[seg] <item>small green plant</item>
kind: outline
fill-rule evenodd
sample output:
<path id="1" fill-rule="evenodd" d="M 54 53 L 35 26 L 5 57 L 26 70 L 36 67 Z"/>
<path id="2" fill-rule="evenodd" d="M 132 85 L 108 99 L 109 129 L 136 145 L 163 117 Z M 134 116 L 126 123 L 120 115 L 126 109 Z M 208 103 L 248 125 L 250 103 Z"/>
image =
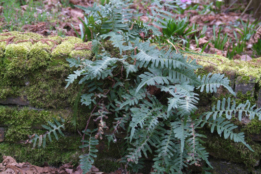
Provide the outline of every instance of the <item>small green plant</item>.
<path id="1" fill-rule="evenodd" d="M 172 11 L 175 13 L 180 14 L 185 14 L 183 13 L 187 10 L 197 10 L 199 5 L 195 5 L 193 6 L 188 6 L 188 7 L 184 9 L 180 7 L 178 7 Z"/>
<path id="2" fill-rule="evenodd" d="M 246 46 L 246 43 L 244 41 L 240 41 L 242 42 L 239 42 L 235 44 L 231 44 L 229 48 L 228 47 L 227 56 L 230 60 L 234 58 L 233 57 L 237 54 L 241 54 L 244 50 Z"/>
<path id="3" fill-rule="evenodd" d="M 162 31 L 164 37 L 169 38 L 173 37 L 174 36 L 188 36 L 193 34 L 198 31 L 193 30 L 193 26 L 189 26 L 189 22 L 188 22 L 187 18 L 182 18 L 184 19 L 174 20 L 172 19 L 167 22 L 166 28 L 163 28 Z"/>
<path id="4" fill-rule="evenodd" d="M 204 37 L 207 30 L 207 25 L 204 25 L 204 26 L 199 34 L 199 38 L 203 38 Z"/>
<path id="5" fill-rule="evenodd" d="M 213 2 L 209 3 L 205 5 L 203 3 L 203 10 L 199 10 L 199 12 L 198 10 L 199 14 L 203 15 L 211 13 L 213 11 L 214 11 L 212 7 L 213 6 Z"/>
<path id="6" fill-rule="evenodd" d="M 52 142 L 52 140 L 51 135 L 53 134 L 57 140 L 59 139 L 57 133 L 57 131 L 60 135 L 64 136 L 64 135 L 61 130 L 61 129 L 65 129 L 64 124 L 65 120 L 61 117 L 60 118 L 62 123 L 61 123 L 54 118 L 53 117 L 54 123 L 53 123 L 49 121 L 48 120 L 48 124 L 51 126 L 43 125 L 42 126 L 43 128 L 47 130 L 48 130 L 45 134 L 41 135 L 39 135 L 35 134 L 29 137 L 30 141 L 30 143 L 33 143 L 33 148 L 35 148 L 37 141 L 38 143 L 38 147 L 42 147 L 41 146 L 45 147 L 46 145 L 46 140 L 48 136 L 50 142 Z"/>
<path id="7" fill-rule="evenodd" d="M 48 17 L 46 12 L 40 13 L 42 14 L 37 14 L 37 12 L 36 7 L 37 7 L 42 4 L 40 4 L 32 1 L 29 1 L 28 5 L 25 11 L 22 11 L 21 6 L 20 8 L 20 3 L 24 3 L 25 1 L 18 2 L 15 0 L 12 0 L 8 1 L 4 1 L 3 4 L 3 13 L 2 15 L 4 19 L 5 24 L 4 27 L 0 28 L 1 30 L 6 29 L 7 29 L 10 31 L 16 30 L 18 31 L 22 31 L 23 28 L 22 27 L 27 24 L 34 24 L 38 22 L 43 22 L 47 20 L 47 16 Z"/>
<path id="8" fill-rule="evenodd" d="M 260 50 L 261 46 L 261 39 L 259 38 L 257 43 L 253 44 L 254 55 L 255 53 L 258 57 L 259 56 L 261 55 L 261 48 Z"/>
<path id="9" fill-rule="evenodd" d="M 215 26 L 213 26 L 213 37 L 212 42 L 214 45 L 214 47 L 220 50 L 224 50 L 225 44 L 227 43 L 228 39 L 228 37 L 226 33 L 224 37 L 221 33 L 222 28 L 220 26 L 219 30 L 218 35 L 216 38 Z"/>
<path id="10" fill-rule="evenodd" d="M 238 27 L 236 27 L 240 32 L 239 31 L 240 37 L 240 39 L 244 41 L 248 41 L 251 37 L 256 31 L 258 23 L 256 22 L 252 23 L 251 24 L 249 20 L 245 23 L 241 18 L 240 21 L 243 28 L 244 29 L 242 29 Z"/>

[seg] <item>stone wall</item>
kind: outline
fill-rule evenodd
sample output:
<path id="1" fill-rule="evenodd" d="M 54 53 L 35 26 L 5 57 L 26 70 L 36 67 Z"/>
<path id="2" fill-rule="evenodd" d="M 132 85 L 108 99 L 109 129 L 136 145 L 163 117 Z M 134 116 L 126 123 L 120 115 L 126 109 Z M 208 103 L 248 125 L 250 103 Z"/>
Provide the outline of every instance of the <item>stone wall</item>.
<path id="1" fill-rule="evenodd" d="M 33 164 L 41 166 L 46 162 L 50 165 L 57 166 L 71 161 L 73 165 L 79 163 L 79 157 L 83 152 L 79 147 L 81 138 L 77 130 L 83 130 L 90 114 L 90 109 L 84 106 L 79 102 L 81 94 L 85 92 L 85 88 L 81 89 L 77 82 L 65 89 L 67 76 L 77 70 L 69 65 L 65 58 L 88 59 L 95 59 L 91 52 L 91 42 L 83 43 L 81 39 L 74 37 L 68 37 L 62 38 L 58 36 L 50 36 L 46 37 L 33 33 L 9 32 L 0 34 L 0 150 L 0 159 L 4 156 L 12 156 L 19 162 L 23 162 L 27 161 Z M 35 133 L 39 135 L 46 132 L 41 125 L 53 120 L 54 117 L 59 121 L 60 116 L 66 120 L 65 129 L 65 137 L 60 136 L 57 142 L 53 136 L 53 141 L 51 144 L 47 138 L 46 148 L 38 148 L 32 149 L 32 145 L 23 143 L 28 139 L 28 135 Z M 119 154 L 120 140 L 118 146 L 110 147 L 109 151 L 105 151 L 107 143 L 100 141 L 98 157 L 95 164 L 101 171 L 113 171 L 118 169 L 120 165 L 116 160 L 120 158 Z M 78 123 L 74 128 L 70 122 L 75 115 Z"/>
<path id="2" fill-rule="evenodd" d="M 66 124 L 66 131 L 70 138 L 65 138 L 61 137 L 60 140 L 52 143 L 47 142 L 48 147 L 44 149 L 32 149 L 32 146 L 23 144 L 28 137 L 34 133 L 42 134 L 47 131 L 41 128 L 41 124 L 47 124 L 47 121 L 53 121 L 52 118 L 58 119 L 61 115 L 66 121 L 70 120 L 73 114 L 73 109 L 79 90 L 78 84 L 74 84 L 65 89 L 67 76 L 75 69 L 70 68 L 66 58 L 74 58 L 87 59 L 91 58 L 91 43 L 83 43 L 81 39 L 73 37 L 67 37 L 63 38 L 56 36 L 45 37 L 34 33 L 10 32 L 0 34 L 0 150 L 0 159 L 4 155 L 9 155 L 15 157 L 20 161 L 28 161 L 35 164 L 42 165 L 45 161 L 50 164 L 57 165 L 62 162 L 68 162 L 72 160 L 74 163 L 78 162 L 80 153 L 79 151 L 80 137 L 70 125 Z M 87 118 L 83 118 L 82 125 L 77 125 L 81 130 Z M 83 112 L 80 108 L 76 114 Z"/>
<path id="3" fill-rule="evenodd" d="M 67 134 L 71 138 L 60 138 L 59 141 L 48 144 L 47 149 L 32 149 L 30 145 L 24 145 L 23 142 L 28 138 L 27 135 L 31 135 L 36 132 L 40 134 L 46 132 L 41 128 L 41 124 L 45 124 L 53 118 L 59 119 L 59 115 L 70 121 L 74 112 L 74 107 L 78 107 L 77 115 L 85 115 L 82 117 L 78 117 L 80 124 L 76 126 L 78 130 L 82 130 L 87 120 L 88 110 L 79 104 L 75 106 L 79 92 L 83 92 L 77 83 L 72 85 L 65 89 L 67 76 L 75 70 L 70 67 L 65 59 L 70 57 L 84 59 L 93 59 L 90 49 L 92 43 L 83 43 L 80 38 L 70 37 L 63 38 L 56 36 L 44 37 L 40 35 L 33 33 L 9 32 L 0 34 L 0 150 L 0 156 L 7 155 L 15 157 L 19 161 L 28 161 L 37 165 L 41 165 L 46 161 L 52 164 L 59 165 L 60 162 L 64 163 L 72 160 L 76 164 L 79 159 L 78 157 L 81 153 L 78 147 L 80 143 L 79 135 L 75 133 L 75 129 L 69 123 L 66 128 Z M 256 104 L 261 108 L 261 81 L 260 76 L 261 66 L 261 58 L 255 59 L 248 62 L 239 60 L 233 61 L 221 56 L 213 55 L 205 55 L 187 54 L 204 67 L 196 72 L 200 75 L 205 75 L 210 72 L 217 73 L 224 73 L 231 81 L 231 85 L 237 94 L 237 103 L 245 102 L 248 98 L 252 104 Z M 236 162 L 245 163 L 247 167 L 258 166 L 261 153 L 261 146 L 256 142 L 261 142 L 261 122 L 257 119 L 250 121 L 246 116 L 241 123 L 235 117 L 233 122 L 238 125 L 240 130 L 245 132 L 249 143 L 256 152 L 251 152 L 242 145 L 234 143 L 228 140 L 224 140 L 210 134 L 208 139 L 206 145 L 212 156 Z M 200 100 L 200 104 L 208 109 L 214 103 L 223 97 L 228 97 L 231 95 L 225 90 L 220 88 L 217 94 L 203 94 Z M 117 154 L 118 149 L 111 149 L 110 154 L 102 150 L 107 144 L 101 142 L 100 149 L 103 162 L 110 158 L 121 158 Z M 112 161 L 107 160 L 110 166 L 118 167 Z"/>
<path id="4" fill-rule="evenodd" d="M 261 58 L 253 59 L 249 61 L 237 60 L 230 60 L 224 57 L 216 55 L 200 55 L 186 54 L 190 57 L 197 60 L 198 64 L 202 65 L 204 67 L 196 72 L 199 75 L 205 75 L 210 72 L 215 73 L 221 73 L 226 75 L 230 80 L 230 84 L 233 89 L 237 94 L 235 99 L 237 104 L 244 103 L 249 100 L 252 105 L 256 104 L 257 107 L 261 107 Z M 244 131 L 245 135 L 247 141 L 254 150 L 254 152 L 252 152 L 246 148 L 243 144 L 235 143 L 230 140 L 224 140 L 224 138 L 214 134 L 208 134 L 206 141 L 206 146 L 211 156 L 219 159 L 223 159 L 227 161 L 239 163 L 243 163 L 249 169 L 259 166 L 260 159 L 261 153 L 261 121 L 259 121 L 261 118 L 257 117 L 251 121 L 248 116 L 244 115 L 241 122 L 237 118 L 237 116 L 232 117 L 231 121 L 238 126 L 238 131 Z M 211 109 L 211 106 L 223 98 L 233 97 L 228 91 L 221 87 L 216 94 L 207 94 L 200 98 L 200 102 L 204 104 L 200 107 L 204 106 L 204 110 Z M 208 100 L 205 102 L 203 101 Z"/>

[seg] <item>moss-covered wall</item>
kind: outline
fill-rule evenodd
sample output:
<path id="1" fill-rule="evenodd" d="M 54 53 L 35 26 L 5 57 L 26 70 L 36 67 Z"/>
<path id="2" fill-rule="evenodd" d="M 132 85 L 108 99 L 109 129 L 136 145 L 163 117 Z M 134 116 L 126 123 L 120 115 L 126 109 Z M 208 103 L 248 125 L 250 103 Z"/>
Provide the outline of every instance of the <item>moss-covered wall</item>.
<path id="1" fill-rule="evenodd" d="M 27 161 L 35 165 L 41 166 L 46 162 L 50 165 L 58 166 L 64 163 L 71 162 L 76 165 L 79 161 L 79 157 L 83 152 L 79 147 L 81 138 L 77 130 L 83 130 L 90 114 L 89 108 L 81 105 L 78 96 L 86 90 L 85 86 L 81 92 L 81 88 L 76 82 L 65 89 L 67 77 L 76 69 L 70 67 L 65 58 L 94 59 L 91 50 L 91 42 L 83 43 L 81 39 L 74 37 L 68 37 L 62 38 L 58 36 L 50 36 L 46 37 L 33 33 L 9 32 L 0 34 L 0 132 L 5 134 L 4 139 L 0 136 L 0 159 L 4 156 L 12 156 L 19 162 L 23 162 Z M 59 115 L 65 119 L 65 137 L 60 136 L 57 142 L 53 136 L 53 141 L 51 144 L 48 138 L 46 148 L 38 148 L 32 149 L 32 145 L 23 143 L 28 139 L 28 135 L 35 133 L 39 135 L 47 131 L 40 125 L 45 124 L 49 121 L 53 122 L 52 118 L 56 118 L 59 122 Z M 120 165 L 117 161 L 120 157 L 119 152 L 121 148 L 120 143 L 116 146 L 112 146 L 108 149 L 106 143 L 100 143 L 99 148 L 98 159 L 95 165 L 99 167 L 101 170 L 110 172 L 118 169 Z M 71 121 L 74 113 L 76 114 L 78 123 L 76 128 L 72 126 Z M 74 111 L 77 106 L 77 112 Z"/>
<path id="2" fill-rule="evenodd" d="M 0 160 L 4 154 L 15 157 L 19 161 L 27 161 L 39 165 L 43 165 L 43 162 L 47 162 L 51 165 L 55 165 L 72 160 L 76 164 L 79 159 L 80 151 L 79 147 L 80 143 L 80 137 L 71 126 L 70 124 L 66 123 L 66 132 L 71 136 L 66 138 L 60 137 L 59 141 L 49 143 L 46 149 L 32 149 L 32 145 L 22 144 L 28 139 L 28 135 L 32 135 L 33 133 L 42 134 L 47 131 L 41 128 L 41 124 L 47 124 L 47 121 L 53 121 L 52 118 L 56 118 L 59 120 L 60 115 L 68 122 L 71 118 L 73 114 L 73 107 L 80 88 L 77 84 L 70 85 L 66 90 L 65 88 L 66 84 L 65 80 L 74 69 L 70 67 L 65 58 L 73 58 L 90 59 L 92 55 L 90 50 L 91 43 L 83 43 L 81 39 L 73 37 L 68 37 L 62 38 L 58 36 L 53 36 L 45 37 L 41 35 L 33 33 L 11 32 L 0 34 L 0 127 L 5 129 L 4 141 L 0 143 Z M 77 125 L 81 131 L 87 118 L 82 116 L 82 125 Z M 83 111 L 87 115 L 83 108 L 78 110 L 80 115 Z"/>
<path id="3" fill-rule="evenodd" d="M 80 89 L 79 84 L 74 84 L 65 89 L 66 83 L 66 78 L 75 70 L 66 62 L 66 58 L 94 59 L 90 50 L 91 43 L 83 43 L 80 38 L 70 37 L 62 38 L 58 36 L 52 36 L 46 37 L 33 33 L 10 32 L 0 34 L 0 106 L 0 127 L 5 128 L 5 141 L 0 143 L 0 158 L 4 155 L 9 155 L 14 157 L 19 161 L 27 161 L 41 166 L 44 162 L 55 165 L 71 160 L 76 164 L 81 151 L 79 151 L 80 139 L 75 130 L 70 124 L 66 124 L 66 130 L 70 136 L 69 138 L 60 138 L 60 140 L 48 145 L 46 149 L 31 149 L 31 146 L 23 145 L 23 140 L 26 140 L 28 135 L 35 133 L 44 133 L 40 125 L 52 120 L 52 117 L 58 118 L 60 114 L 66 121 L 70 121 L 73 114 L 73 108 Z M 204 55 L 187 54 L 195 60 L 204 67 L 196 72 L 200 75 L 204 75 L 210 72 L 217 73 L 225 73 L 231 80 L 231 85 L 237 93 L 237 103 L 241 103 L 248 99 L 253 104 L 261 105 L 261 94 L 260 87 L 261 83 L 260 72 L 261 59 L 256 59 L 249 62 L 241 61 L 231 61 L 224 57 L 213 55 Z M 261 155 L 261 146 L 255 141 L 261 141 L 258 136 L 261 132 L 261 122 L 256 119 L 252 121 L 239 122 L 236 118 L 233 118 L 234 123 L 240 126 L 241 131 L 245 131 L 247 138 L 249 144 L 254 146 L 255 152 L 251 152 L 236 144 L 228 140 L 224 141 L 218 139 L 212 134 L 206 141 L 206 145 L 212 156 L 220 158 L 222 156 L 227 160 L 231 161 L 244 163 L 248 166 L 254 166 Z M 217 94 L 203 94 L 200 98 L 200 110 L 206 110 L 219 99 L 230 96 L 224 89 L 220 88 Z M 101 151 L 98 161 L 107 161 L 108 165 L 116 167 L 119 165 L 114 163 L 120 156 L 114 154 L 119 151 L 120 147 L 115 146 L 107 152 Z M 82 130 L 87 119 L 89 110 L 80 106 L 78 115 L 85 115 L 80 118 L 78 129 Z M 221 155 L 224 153 L 231 155 Z"/>
<path id="4" fill-rule="evenodd" d="M 222 56 L 216 55 L 202 55 L 188 54 L 186 55 L 198 61 L 196 62 L 204 67 L 200 69 L 195 72 L 199 75 L 206 75 L 210 72 L 215 73 L 221 73 L 226 75 L 230 80 L 230 84 L 231 86 L 237 94 L 235 99 L 237 104 L 244 103 L 248 100 L 250 101 L 251 105 L 256 105 L 261 108 L 261 95 L 260 91 L 261 81 L 261 58 L 254 59 L 250 61 L 230 60 Z M 261 139 L 260 132 L 261 134 L 261 122 L 258 117 L 251 121 L 246 114 L 240 122 L 235 115 L 231 120 L 234 124 L 238 125 L 238 131 L 244 131 L 247 142 L 254 149 L 254 153 L 248 149 L 242 144 L 235 143 L 230 140 L 225 140 L 216 134 L 209 134 L 205 140 L 207 149 L 210 153 L 210 155 L 216 158 L 238 163 L 244 164 L 250 170 L 252 170 L 254 166 L 258 166 L 261 158 L 261 147 L 260 143 Z M 200 102 L 202 107 L 199 109 L 204 111 L 211 108 L 218 100 L 222 100 L 224 98 L 233 97 L 228 91 L 221 87 L 216 94 L 207 94 L 203 93 L 200 97 Z M 205 132 L 209 132 L 208 130 Z"/>

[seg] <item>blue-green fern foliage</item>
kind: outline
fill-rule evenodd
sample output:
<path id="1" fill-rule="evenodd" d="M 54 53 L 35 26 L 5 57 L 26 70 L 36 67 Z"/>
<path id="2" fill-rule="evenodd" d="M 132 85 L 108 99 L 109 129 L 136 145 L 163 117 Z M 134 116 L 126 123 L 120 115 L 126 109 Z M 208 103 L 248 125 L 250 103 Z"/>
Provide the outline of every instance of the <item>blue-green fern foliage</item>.
<path id="1" fill-rule="evenodd" d="M 94 54 L 92 60 L 67 59 L 71 67 L 79 68 L 67 77 L 67 87 L 77 80 L 81 84 L 85 84 L 86 93 L 82 94 L 81 99 L 83 106 L 88 106 L 91 114 L 88 115 L 88 122 L 84 131 L 82 147 L 88 151 L 80 157 L 81 167 L 85 173 L 89 171 L 96 157 L 98 140 L 107 137 L 110 142 L 118 142 L 117 134 L 122 128 L 127 135 L 124 140 L 128 144 L 122 161 L 128 166 L 134 166 L 134 163 L 139 164 L 140 159 L 147 158 L 149 153 L 153 155 L 153 173 L 157 174 L 172 173 L 182 173 L 183 169 L 190 165 L 200 165 L 203 160 L 210 166 L 208 159 L 208 153 L 204 147 L 203 140 L 205 136 L 197 131 L 204 126 L 209 127 L 211 132 L 217 131 L 219 135 L 238 143 L 242 143 L 251 150 L 250 146 L 245 142 L 243 133 L 235 133 L 236 126 L 232 124 L 229 120 L 237 115 L 240 121 L 244 113 L 250 120 L 257 116 L 261 118 L 261 111 L 248 103 L 236 105 L 235 101 L 229 98 L 218 102 L 211 110 L 195 116 L 198 109 L 199 100 L 200 92 L 213 93 L 221 86 L 235 96 L 235 92 L 229 85 L 229 81 L 223 74 L 209 74 L 202 77 L 195 74 L 196 69 L 201 68 L 196 61 L 174 51 L 169 44 L 163 47 L 150 43 L 153 37 L 161 34 L 155 26 L 164 27 L 165 21 L 171 20 L 171 14 L 164 9 L 174 8 L 170 2 L 166 3 L 159 0 L 155 0 L 149 16 L 149 21 L 143 25 L 143 32 L 152 33 L 146 42 L 137 36 L 134 40 L 130 35 L 141 32 L 140 27 L 131 27 L 139 24 L 139 14 L 135 14 L 127 8 L 132 4 L 128 1 L 110 0 L 109 4 L 102 5 L 96 4 L 89 8 L 81 7 L 89 17 L 93 17 L 97 23 L 96 29 L 91 27 L 94 36 L 92 41 L 93 45 L 92 50 Z M 96 122 L 97 129 L 91 130 L 88 126 L 90 120 Z M 115 119 L 109 128 L 106 122 L 109 117 Z M 104 129 L 111 129 L 105 136 Z M 112 48 L 107 48 L 109 42 Z M 86 25 L 92 25 L 86 21 Z"/>

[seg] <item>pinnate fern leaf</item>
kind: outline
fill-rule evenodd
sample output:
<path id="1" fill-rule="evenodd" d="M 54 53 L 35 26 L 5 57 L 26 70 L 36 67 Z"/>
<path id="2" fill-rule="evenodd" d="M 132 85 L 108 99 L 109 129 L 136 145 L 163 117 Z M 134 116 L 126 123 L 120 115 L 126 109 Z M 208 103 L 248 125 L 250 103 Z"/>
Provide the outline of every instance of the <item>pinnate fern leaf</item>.
<path id="1" fill-rule="evenodd" d="M 224 113 L 227 119 L 231 119 L 234 114 L 238 113 L 238 118 L 240 122 L 242 119 L 243 113 L 246 113 L 244 114 L 250 118 L 248 119 L 252 119 L 256 116 L 258 116 L 259 120 L 261 120 L 261 108 L 254 109 L 255 107 L 255 105 L 254 104 L 251 108 L 250 106 L 250 102 L 247 100 L 245 104 L 242 103 L 237 106 L 236 107 L 236 102 L 234 99 L 231 107 L 231 99 L 229 98 L 226 100 L 224 97 L 222 101 L 218 100 L 217 104 L 212 107 L 212 111 L 205 112 L 202 114 L 206 115 L 207 120 L 211 116 L 214 118 L 212 119 L 216 119 L 217 115 L 219 117 L 221 117 Z"/>
<path id="2" fill-rule="evenodd" d="M 84 145 L 81 145 L 80 148 L 88 148 L 88 154 L 84 154 L 80 156 L 80 166 L 83 171 L 83 173 L 87 173 L 89 172 L 91 168 L 93 163 L 94 163 L 94 159 L 98 156 L 95 154 L 99 151 L 96 148 L 97 144 L 98 146 L 99 141 L 92 136 L 91 136 L 88 134 L 91 132 L 87 130 L 88 131 L 84 131 L 84 133 L 89 135 L 89 140 L 85 140 L 81 141 L 84 142 Z"/>
<path id="3" fill-rule="evenodd" d="M 180 152 L 183 153 L 185 144 L 185 140 L 188 135 L 187 129 L 188 130 L 189 128 L 189 124 L 182 121 L 176 121 L 172 123 L 171 122 L 171 127 L 172 125 L 173 129 L 176 139 L 177 137 L 180 141 Z"/>
<path id="4" fill-rule="evenodd" d="M 59 139 L 57 134 L 57 130 L 58 131 L 60 135 L 64 136 L 64 135 L 61 130 L 61 129 L 65 129 L 65 125 L 64 124 L 65 120 L 61 117 L 60 117 L 62 124 L 54 118 L 53 117 L 54 123 L 53 123 L 49 121 L 48 120 L 48 124 L 51 126 L 43 125 L 41 126 L 49 131 L 42 135 L 38 135 L 36 134 L 30 138 L 30 142 L 33 143 L 33 147 L 34 149 L 38 140 L 38 147 L 44 146 L 42 147 L 45 148 L 46 144 L 46 135 L 47 135 L 50 141 L 51 142 L 52 142 L 51 135 L 53 134 L 57 140 Z"/>
<path id="5" fill-rule="evenodd" d="M 153 85 L 151 86 L 160 85 L 166 84 L 168 85 L 170 80 L 169 78 L 163 75 L 161 70 L 149 68 L 149 71 L 151 72 L 145 72 L 145 73 L 140 75 L 139 77 L 141 78 L 141 82 L 140 83 L 136 89 L 136 94 L 143 86 L 148 85 Z"/>
<path id="6" fill-rule="evenodd" d="M 70 74 L 66 80 L 64 81 L 67 81 L 67 84 L 65 88 L 66 88 L 71 84 L 80 76 L 81 76 L 81 74 L 85 71 L 83 70 L 77 70 L 73 72 L 75 73 L 74 74 Z"/>
<path id="7" fill-rule="evenodd" d="M 200 76 L 197 78 L 201 79 L 201 84 L 202 85 L 198 86 L 198 90 L 200 87 L 200 92 L 204 92 L 203 91 L 206 87 L 206 91 L 207 93 L 211 92 L 211 93 L 215 92 L 216 94 L 217 90 L 217 87 L 218 89 L 221 85 L 226 88 L 229 92 L 235 96 L 236 95 L 232 88 L 229 85 L 229 80 L 226 76 L 224 79 L 224 74 L 214 74 L 210 73 L 206 76 L 205 74 L 202 78 Z"/>
<path id="8" fill-rule="evenodd" d="M 105 38 L 104 39 L 108 37 L 111 38 L 108 40 L 112 41 L 112 43 L 114 46 L 115 47 L 119 48 L 120 52 L 121 56 L 122 55 L 122 51 L 130 50 L 134 48 L 131 45 L 130 43 L 128 46 L 125 46 L 126 40 L 125 42 L 123 36 L 119 34 L 115 34 L 115 32 L 110 32 L 108 33 L 101 36 L 101 37 Z"/>
<path id="9" fill-rule="evenodd" d="M 226 139 L 229 138 L 235 142 L 240 142 L 244 144 L 249 150 L 253 151 L 253 149 L 245 142 L 244 137 L 244 133 L 242 132 L 238 133 L 234 133 L 233 130 L 237 129 L 237 126 L 228 121 L 226 121 L 226 119 L 222 117 L 219 117 L 215 119 L 212 118 L 208 119 L 201 116 L 198 120 L 202 122 L 201 125 L 202 128 L 206 123 L 210 125 L 211 127 L 211 132 L 213 133 L 216 128 L 218 134 L 221 136 L 222 132 L 224 134 L 224 138 Z"/>
<path id="10" fill-rule="evenodd" d="M 139 101 L 143 99 L 148 95 L 150 94 L 145 90 L 143 89 L 142 91 L 142 89 L 136 94 L 134 89 L 130 89 L 132 90 L 129 90 L 129 94 L 126 94 L 122 95 L 122 97 L 125 101 L 121 103 L 120 104 L 120 108 L 122 108 L 128 105 L 128 106 L 132 106 L 139 103 Z"/>

